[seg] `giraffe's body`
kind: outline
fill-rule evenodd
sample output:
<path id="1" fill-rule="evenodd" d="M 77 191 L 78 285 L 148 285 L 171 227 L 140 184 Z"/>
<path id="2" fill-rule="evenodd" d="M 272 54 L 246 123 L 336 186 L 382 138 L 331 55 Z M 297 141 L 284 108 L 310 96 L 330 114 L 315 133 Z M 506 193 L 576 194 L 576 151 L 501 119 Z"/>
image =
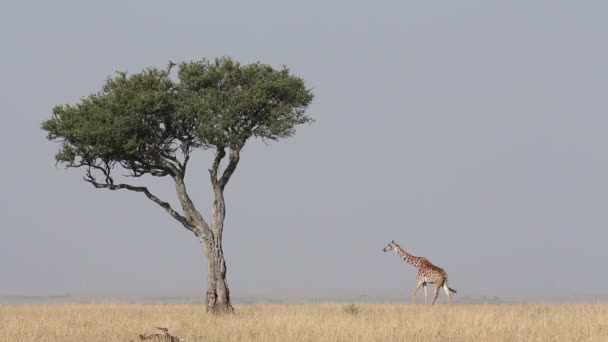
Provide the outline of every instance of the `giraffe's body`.
<path id="1" fill-rule="evenodd" d="M 417 274 L 418 282 L 416 287 L 413 292 L 413 299 L 415 303 L 418 289 L 423 285 L 425 298 L 425 305 L 427 302 L 427 293 L 426 284 L 434 284 L 435 289 L 432 304 L 434 304 L 438 296 L 440 288 L 444 288 L 449 303 L 451 299 L 451 292 L 457 293 L 448 286 L 448 277 L 445 270 L 431 263 L 427 258 L 414 256 L 408 253 L 392 240 L 383 250 L 385 252 L 393 250 L 407 262 L 417 268 Z"/>

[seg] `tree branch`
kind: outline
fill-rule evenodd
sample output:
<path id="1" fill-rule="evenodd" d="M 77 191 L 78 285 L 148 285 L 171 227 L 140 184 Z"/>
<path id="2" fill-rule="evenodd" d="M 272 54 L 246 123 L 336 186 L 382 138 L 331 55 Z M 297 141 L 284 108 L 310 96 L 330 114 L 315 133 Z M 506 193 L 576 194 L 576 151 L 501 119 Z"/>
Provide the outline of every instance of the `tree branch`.
<path id="1" fill-rule="evenodd" d="M 82 162 L 78 164 L 73 164 L 68 167 L 78 168 L 83 166 L 87 166 L 86 176 L 85 174 L 84 181 L 95 180 L 95 178 L 91 172 L 91 168 L 101 171 L 104 176 L 106 184 L 114 185 L 113 179 L 110 175 L 111 166 L 108 162 L 104 162 L 105 166 L 98 165 L 93 163 L 88 163 Z"/>
<path id="2" fill-rule="evenodd" d="M 172 163 L 161 158 L 158 163 L 154 164 L 141 162 L 142 161 L 122 161 L 118 162 L 121 166 L 131 174 L 124 176 L 137 178 L 143 176 L 147 174 L 157 177 L 163 177 L 169 175 L 173 175 L 179 171 Z"/>
<path id="3" fill-rule="evenodd" d="M 162 162 L 163 166 L 168 169 L 168 174 L 173 175 L 181 175 L 181 171 L 179 166 L 179 162 L 175 162 L 177 163 L 177 165 L 170 161 L 166 159 L 163 159 Z"/>
<path id="4" fill-rule="evenodd" d="M 230 179 L 236 168 L 240 159 L 240 148 L 231 148 L 229 154 L 229 163 L 224 171 L 222 176 L 218 182 L 221 189 L 223 190 Z"/>
<path id="5" fill-rule="evenodd" d="M 191 231 L 196 234 L 192 226 L 188 220 L 183 216 L 173 209 L 169 203 L 163 201 L 149 191 L 146 187 L 140 186 L 135 186 L 127 184 L 118 184 L 108 183 L 104 184 L 102 183 L 98 183 L 95 178 L 91 174 L 90 169 L 89 169 L 86 176 L 84 177 L 86 181 L 92 184 L 96 188 L 101 188 L 113 190 L 125 189 L 136 192 L 141 192 L 145 194 L 148 198 L 157 204 L 170 214 L 173 218 L 180 222 L 185 228 Z"/>
<path id="6" fill-rule="evenodd" d="M 191 146 L 190 142 L 185 142 L 181 144 L 181 149 L 183 157 L 183 162 L 178 162 L 178 166 L 181 172 L 182 177 L 185 177 L 187 166 L 188 163 L 190 158 Z"/>
<path id="7" fill-rule="evenodd" d="M 223 146 L 218 146 L 216 150 L 216 155 L 211 169 L 209 169 L 212 184 L 214 188 L 219 186 L 218 174 L 218 170 L 222 159 L 224 158 L 226 154 L 225 149 Z"/>
<path id="8" fill-rule="evenodd" d="M 187 192 L 186 186 L 182 178 L 178 177 L 174 177 L 176 188 L 176 192 L 182 206 L 182 208 L 187 220 L 190 221 L 195 222 L 193 229 L 194 234 L 200 238 L 201 237 L 207 240 L 213 238 L 213 233 L 210 228 L 208 224 L 196 208 L 190 197 Z"/>

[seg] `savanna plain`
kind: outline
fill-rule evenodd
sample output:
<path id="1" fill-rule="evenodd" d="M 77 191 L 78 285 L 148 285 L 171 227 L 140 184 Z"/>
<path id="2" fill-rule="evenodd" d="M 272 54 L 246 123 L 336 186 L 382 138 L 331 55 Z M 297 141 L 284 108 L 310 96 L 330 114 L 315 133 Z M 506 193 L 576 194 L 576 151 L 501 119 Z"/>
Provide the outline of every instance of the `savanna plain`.
<path id="1" fill-rule="evenodd" d="M 430 341 L 608 341 L 608 304 L 534 305 L 447 305 L 441 304 L 433 306 L 398 304 L 349 304 L 261 305 L 237 305 L 233 315 L 214 316 L 207 314 L 203 305 L 59 304 L 46 305 L 22 305 L 0 306 L 0 341 L 139 341 L 139 334 L 155 332 L 155 327 L 167 327 L 170 332 L 186 341 Z"/>

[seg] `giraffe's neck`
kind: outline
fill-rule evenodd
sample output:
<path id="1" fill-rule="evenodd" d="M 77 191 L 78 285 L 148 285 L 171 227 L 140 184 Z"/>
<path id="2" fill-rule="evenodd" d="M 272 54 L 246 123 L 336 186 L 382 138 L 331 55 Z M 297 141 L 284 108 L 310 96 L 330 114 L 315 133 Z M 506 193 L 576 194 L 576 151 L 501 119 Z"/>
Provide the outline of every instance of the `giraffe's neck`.
<path id="1" fill-rule="evenodd" d="M 418 268 L 420 266 L 421 262 L 421 257 L 414 256 L 408 253 L 402 248 L 398 245 L 395 244 L 394 251 L 407 262 Z"/>

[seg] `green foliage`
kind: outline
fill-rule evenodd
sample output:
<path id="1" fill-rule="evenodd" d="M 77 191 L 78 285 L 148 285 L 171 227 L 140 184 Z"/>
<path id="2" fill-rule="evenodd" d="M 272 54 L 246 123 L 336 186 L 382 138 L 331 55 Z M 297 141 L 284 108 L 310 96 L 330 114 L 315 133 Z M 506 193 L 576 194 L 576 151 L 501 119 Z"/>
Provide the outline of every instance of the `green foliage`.
<path id="1" fill-rule="evenodd" d="M 175 150 L 174 142 L 183 134 L 178 126 L 174 128 L 176 100 L 175 86 L 168 76 L 168 72 L 149 69 L 137 74 L 127 77 L 126 73 L 120 73 L 114 78 L 108 79 L 101 92 L 88 96 L 75 105 L 56 106 L 53 110 L 53 118 L 42 123 L 42 128 L 47 131 L 49 140 L 58 140 L 63 143 L 56 157 L 58 162 L 62 162 L 72 166 L 79 162 L 92 163 L 98 159 L 109 163 L 116 162 L 138 163 L 140 166 L 153 165 L 159 161 L 161 157 L 171 155 Z"/>
<path id="2" fill-rule="evenodd" d="M 275 70 L 271 66 L 259 63 L 241 65 L 229 58 L 221 58 L 211 62 L 206 60 L 179 64 L 177 81 L 170 78 L 170 69 L 162 70 L 151 68 L 132 75 L 122 72 L 107 80 L 101 91 L 84 98 L 74 105 L 62 105 L 54 108 L 52 118 L 43 122 L 42 127 L 48 134 L 48 140 L 61 142 L 61 146 L 56 156 L 57 161 L 69 167 L 87 166 L 102 170 L 107 175 L 116 162 L 136 176 L 148 173 L 165 176 L 171 170 L 167 165 L 178 165 L 185 168 L 190 152 L 197 148 L 228 148 L 239 151 L 251 137 L 273 140 L 292 136 L 297 125 L 313 121 L 304 113 L 313 98 L 311 90 L 306 88 L 302 79 L 291 75 L 288 69 Z"/>
<path id="3" fill-rule="evenodd" d="M 312 92 L 306 88 L 302 79 L 292 76 L 286 68 L 276 71 L 271 66 L 258 63 L 242 66 L 227 57 L 210 62 L 205 60 L 200 62 L 182 63 L 178 75 L 180 82 L 180 103 L 184 112 L 191 113 L 205 124 L 200 126 L 197 136 L 202 144 L 214 146 L 243 146 L 246 140 L 252 136 L 273 140 L 294 135 L 296 125 L 312 121 L 304 112 L 312 99 Z"/>

